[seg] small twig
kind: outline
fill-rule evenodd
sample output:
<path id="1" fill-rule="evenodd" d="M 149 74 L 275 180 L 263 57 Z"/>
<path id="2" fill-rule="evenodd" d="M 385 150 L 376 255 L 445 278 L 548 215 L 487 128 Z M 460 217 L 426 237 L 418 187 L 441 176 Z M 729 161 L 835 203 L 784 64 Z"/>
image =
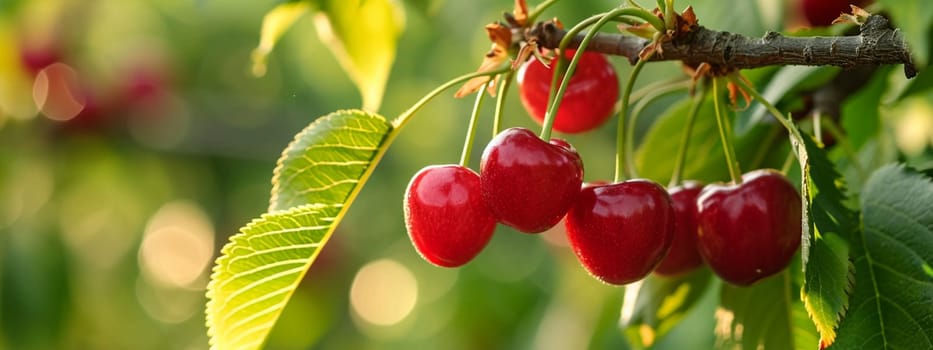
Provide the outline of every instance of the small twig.
<path id="1" fill-rule="evenodd" d="M 701 63 L 708 63 L 720 69 L 743 69 L 777 65 L 808 65 L 815 66 L 828 65 L 850 67 L 866 65 L 903 64 L 906 76 L 912 79 L 918 72 L 911 59 L 909 49 L 901 31 L 892 27 L 887 19 L 879 15 L 871 15 L 860 28 L 859 36 L 839 36 L 787 37 L 775 32 L 768 32 L 763 38 L 753 38 L 738 34 L 712 30 L 697 25 L 689 32 L 663 44 L 661 50 L 649 60 L 653 61 L 678 60 L 695 67 Z M 642 38 L 620 34 L 598 33 L 586 49 L 607 54 L 625 56 L 634 64 L 638 59 L 638 53 L 651 42 Z M 549 21 L 532 26 L 525 34 L 525 39 L 536 41 L 540 47 L 555 48 L 567 33 Z M 583 38 L 576 35 L 569 46 L 576 47 Z"/>

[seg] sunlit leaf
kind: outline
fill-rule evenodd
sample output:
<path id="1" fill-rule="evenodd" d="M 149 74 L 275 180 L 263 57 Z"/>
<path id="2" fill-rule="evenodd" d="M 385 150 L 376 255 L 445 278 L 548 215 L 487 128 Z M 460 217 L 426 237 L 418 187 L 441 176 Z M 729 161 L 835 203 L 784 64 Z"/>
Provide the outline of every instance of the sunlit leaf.
<path id="1" fill-rule="evenodd" d="M 344 69 L 360 91 L 363 101 L 363 108 L 370 111 L 376 111 L 380 106 L 388 77 L 395 58 L 398 38 L 403 30 L 405 18 L 403 9 L 396 1 L 388 0 L 328 0 L 320 2 L 322 12 L 315 15 L 315 23 L 319 37 L 333 52 Z"/>
<path id="2" fill-rule="evenodd" d="M 676 326 L 699 301 L 709 286 L 713 278 L 709 270 L 705 268 L 700 268 L 695 271 L 681 275 L 668 277 L 652 275 L 642 281 L 635 299 L 625 301 L 626 304 L 633 303 L 631 315 L 623 315 L 625 323 L 626 333 L 631 341 L 640 347 L 648 347 L 664 336 Z M 627 306 L 622 308 L 627 311 Z"/>
<path id="3" fill-rule="evenodd" d="M 255 349 L 262 345 L 299 282 L 331 235 L 358 192 L 387 148 L 394 129 L 383 117 L 364 112 L 347 110 L 333 113 L 319 119 L 300 132 L 284 152 L 275 171 L 270 212 L 248 224 L 225 245 L 216 263 L 208 288 L 207 323 L 212 349 Z"/>
<path id="4" fill-rule="evenodd" d="M 271 52 L 279 39 L 294 23 L 298 19 L 309 11 L 310 7 L 310 3 L 305 1 L 282 3 L 266 14 L 263 19 L 259 45 L 252 51 L 251 58 L 253 62 L 252 73 L 257 76 L 263 76 L 266 72 L 266 63 L 267 57 Z"/>
<path id="5" fill-rule="evenodd" d="M 298 134 L 283 152 L 274 171 L 272 180 L 273 186 L 271 195 L 269 211 L 283 210 L 308 203 L 342 203 L 359 184 L 365 171 L 369 169 L 378 153 L 386 146 L 385 139 L 393 126 L 380 116 L 360 111 L 340 111 L 321 118 Z"/>
<path id="6" fill-rule="evenodd" d="M 933 200 L 933 182 L 930 178 L 899 165 L 889 165 L 878 170 L 868 179 L 861 196 L 863 231 L 853 240 L 852 255 L 856 268 L 856 280 L 850 308 L 839 327 L 837 340 L 830 349 L 933 349 L 933 256 L 933 212 L 929 209 Z"/>

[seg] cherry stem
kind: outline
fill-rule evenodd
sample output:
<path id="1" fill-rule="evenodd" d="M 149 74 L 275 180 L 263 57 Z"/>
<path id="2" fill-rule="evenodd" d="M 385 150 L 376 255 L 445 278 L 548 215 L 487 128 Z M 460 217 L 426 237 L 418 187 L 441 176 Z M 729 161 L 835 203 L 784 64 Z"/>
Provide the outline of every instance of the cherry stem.
<path id="1" fill-rule="evenodd" d="M 662 9 L 664 13 L 664 19 L 666 28 L 674 29 L 676 25 L 676 11 L 674 7 L 674 0 L 666 0 L 665 5 Z"/>
<path id="2" fill-rule="evenodd" d="M 668 187 L 673 187 L 680 184 L 683 170 L 685 165 L 686 157 L 694 123 L 700 107 L 704 102 L 708 89 L 704 86 L 700 86 L 699 93 L 694 96 L 690 109 L 688 112 L 680 142 L 674 169 Z"/>
<path id="3" fill-rule="evenodd" d="M 500 82 L 499 91 L 498 89 L 493 125 L 493 136 L 497 135 L 500 131 L 501 127 L 501 121 L 505 106 L 506 96 L 514 76 L 515 72 L 514 70 L 510 70 Z"/>
<path id="4" fill-rule="evenodd" d="M 821 123 L 822 113 L 818 112 L 814 112 L 816 113 L 812 113 L 813 133 L 816 140 L 821 144 L 823 143 Z"/>
<path id="5" fill-rule="evenodd" d="M 678 78 L 665 81 L 652 82 L 633 92 L 631 96 L 631 100 L 640 101 L 644 99 L 654 99 L 654 96 L 659 94 L 659 91 L 664 91 L 671 90 L 673 91 L 690 88 L 692 81 Z M 667 92 L 660 92 L 666 96 Z M 634 109 L 638 110 L 638 105 L 636 105 Z"/>
<path id="6" fill-rule="evenodd" d="M 447 82 L 436 88 L 424 96 L 407 110 L 402 113 L 390 123 L 396 130 L 402 127 L 410 121 L 412 116 L 414 115 L 430 101 L 444 91 L 456 85 L 477 77 L 488 76 L 493 76 L 511 71 L 510 65 L 505 65 L 498 69 L 490 71 L 469 73 L 455 78 Z"/>
<path id="7" fill-rule="evenodd" d="M 726 124 L 727 122 L 725 119 L 721 104 L 720 97 L 719 79 L 713 79 L 714 108 L 718 127 L 725 156 L 731 178 L 734 184 L 741 184 L 741 172 L 736 157 L 729 131 Z"/>
<path id="8" fill-rule="evenodd" d="M 558 0 L 545 0 L 536 6 L 527 17 L 527 23 L 534 23 L 537 17 L 542 13 L 548 8 L 555 4 Z"/>
<path id="9" fill-rule="evenodd" d="M 468 167 L 475 135 L 475 131 L 477 126 L 480 112 L 483 101 L 486 95 L 486 90 L 493 80 L 490 80 L 484 87 L 477 92 L 477 97 L 475 101 L 471 115 L 470 122 L 465 140 L 461 157 L 459 164 L 463 167 Z"/>
<path id="10" fill-rule="evenodd" d="M 744 79 L 740 79 L 734 75 L 730 75 L 729 80 L 752 96 L 755 100 L 763 105 L 772 115 L 788 132 L 791 137 L 792 145 L 795 149 L 798 147 L 803 147 L 803 141 L 802 136 L 799 131 L 790 118 L 784 115 L 772 104 L 758 92 L 755 88 L 744 81 Z"/>
<path id="11" fill-rule="evenodd" d="M 548 104 L 540 137 L 545 140 L 549 139 L 558 108 L 572 76 L 588 44 L 602 26 L 618 17 L 625 16 L 635 17 L 644 20 L 660 31 L 664 31 L 664 25 L 659 18 L 642 9 L 634 8 L 618 8 L 606 13 L 590 17 L 582 21 L 569 30 L 559 44 L 556 65 L 550 87 L 555 86 L 559 80 L 560 84 L 556 91 L 552 88 L 549 95 Z M 577 34 L 590 25 L 594 26 L 584 36 L 575 52 L 562 77 L 561 73 L 564 69 L 565 60 L 563 53 L 565 49 Z"/>
<path id="12" fill-rule="evenodd" d="M 652 54 L 638 61 L 635 65 L 630 75 L 623 92 L 622 101 L 622 105 L 619 112 L 617 131 L 616 166 L 615 171 L 614 182 L 619 182 L 623 177 L 622 171 L 625 166 L 625 177 L 630 178 L 637 178 L 637 171 L 633 160 L 634 136 L 634 122 L 627 125 L 628 110 L 631 99 L 631 94 L 636 80 L 640 72 Z"/>

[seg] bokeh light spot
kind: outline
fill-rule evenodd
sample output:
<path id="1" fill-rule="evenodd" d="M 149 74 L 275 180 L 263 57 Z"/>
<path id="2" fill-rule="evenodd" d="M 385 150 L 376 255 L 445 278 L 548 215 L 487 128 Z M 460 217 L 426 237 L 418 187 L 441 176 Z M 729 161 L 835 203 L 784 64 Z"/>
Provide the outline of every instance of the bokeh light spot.
<path id="1" fill-rule="evenodd" d="M 61 63 L 54 63 L 39 72 L 36 77 L 33 86 L 33 98 L 37 108 L 49 119 L 60 121 L 66 121 L 75 117 L 85 108 L 86 98 L 82 91 L 77 73 L 68 65 Z"/>
<path id="2" fill-rule="evenodd" d="M 417 300 L 418 294 L 417 282 L 411 271 L 404 266 L 392 260 L 383 259 L 367 264 L 360 269 L 353 280 L 350 293 L 350 300 L 353 311 L 365 321 L 374 325 L 389 326 L 399 323 L 412 312 Z"/>
<path id="3" fill-rule="evenodd" d="M 214 231 L 209 219 L 200 207 L 189 201 L 180 200 L 166 204 L 155 213 L 149 222 L 139 252 L 139 262 L 144 275 L 152 281 L 164 285 L 182 288 L 190 288 L 205 273 L 213 253 L 213 243 Z"/>

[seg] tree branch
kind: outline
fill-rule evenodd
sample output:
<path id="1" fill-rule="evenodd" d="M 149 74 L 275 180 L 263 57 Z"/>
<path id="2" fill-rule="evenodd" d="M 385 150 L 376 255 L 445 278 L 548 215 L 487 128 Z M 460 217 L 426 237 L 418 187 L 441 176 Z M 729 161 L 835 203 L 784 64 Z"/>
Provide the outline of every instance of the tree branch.
<path id="1" fill-rule="evenodd" d="M 662 44 L 661 50 L 651 57 L 650 61 L 679 60 L 695 68 L 701 63 L 707 63 L 721 69 L 738 69 L 755 68 L 774 65 L 830 65 L 848 68 L 857 66 L 891 64 L 903 64 L 907 78 L 915 77 L 917 71 L 911 59 L 908 46 L 900 30 L 892 28 L 889 21 L 881 15 L 871 15 L 861 27 L 859 35 L 852 36 L 814 37 L 787 37 L 775 32 L 768 32 L 763 38 L 752 38 L 733 33 L 711 30 L 701 26 L 695 26 L 690 31 Z M 597 33 L 586 50 L 627 57 L 633 65 L 638 59 L 638 53 L 648 44 L 649 40 L 621 34 Z M 537 41 L 538 45 L 547 48 L 556 48 L 567 33 L 549 21 L 532 26 L 525 34 L 525 39 Z M 570 47 L 578 47 L 584 35 L 580 34 L 570 42 Z"/>

